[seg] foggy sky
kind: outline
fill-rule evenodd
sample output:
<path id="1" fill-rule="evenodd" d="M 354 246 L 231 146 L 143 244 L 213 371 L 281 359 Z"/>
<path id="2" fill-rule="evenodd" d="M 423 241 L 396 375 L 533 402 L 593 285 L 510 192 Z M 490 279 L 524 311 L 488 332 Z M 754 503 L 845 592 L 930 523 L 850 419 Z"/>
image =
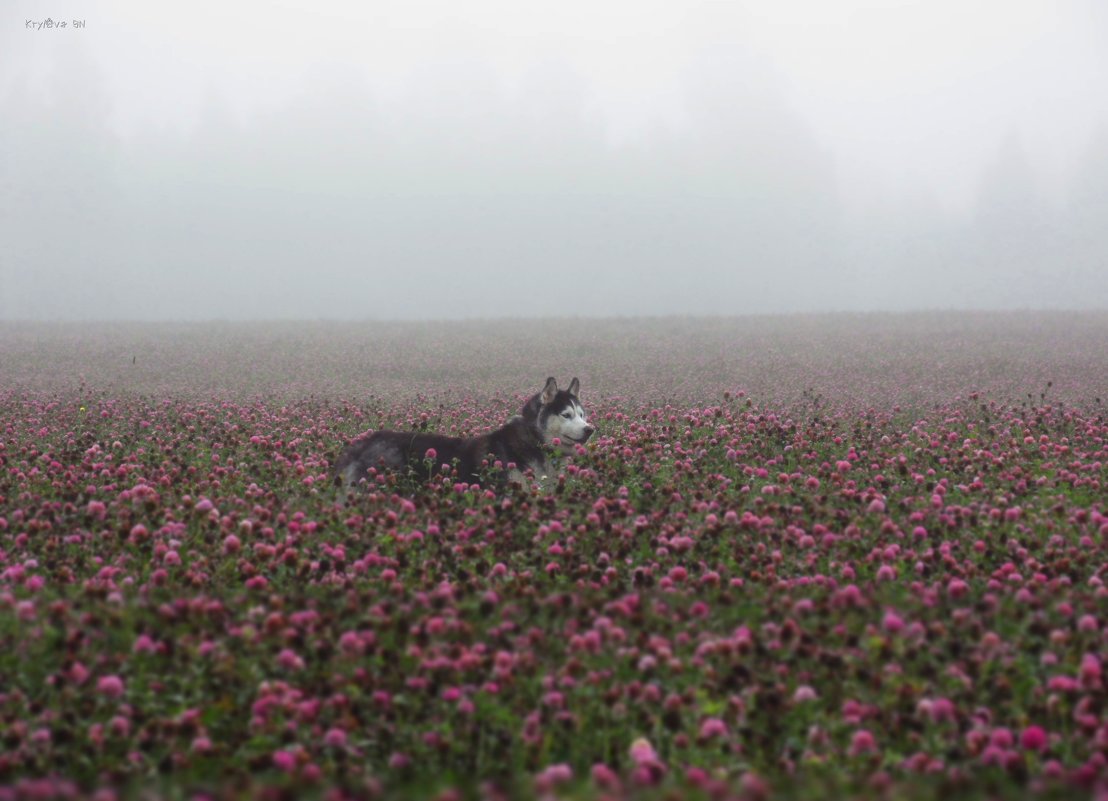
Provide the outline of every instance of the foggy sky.
<path id="1" fill-rule="evenodd" d="M 548 8 L 497 0 L 476 2 L 158 3 L 8 2 L 0 16 L 0 319 L 423 318 L 775 313 L 792 311 L 1108 307 L 1108 28 L 1108 16 L 1094 0 L 879 2 L 564 2 Z M 28 30 L 49 13 L 85 28 Z"/>

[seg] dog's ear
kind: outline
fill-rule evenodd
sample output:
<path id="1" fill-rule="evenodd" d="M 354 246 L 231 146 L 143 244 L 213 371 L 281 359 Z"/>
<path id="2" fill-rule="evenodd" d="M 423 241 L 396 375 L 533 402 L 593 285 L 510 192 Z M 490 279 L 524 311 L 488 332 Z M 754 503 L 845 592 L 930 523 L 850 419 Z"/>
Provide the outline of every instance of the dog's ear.
<path id="1" fill-rule="evenodd" d="M 574 377 L 571 382 L 568 388 L 568 393 L 576 397 L 580 396 L 579 395 L 579 383 L 578 378 Z"/>
<path id="2" fill-rule="evenodd" d="M 541 394 L 541 402 L 545 405 L 551 403 L 558 391 L 557 384 L 554 377 L 548 377 L 548 378 Z"/>

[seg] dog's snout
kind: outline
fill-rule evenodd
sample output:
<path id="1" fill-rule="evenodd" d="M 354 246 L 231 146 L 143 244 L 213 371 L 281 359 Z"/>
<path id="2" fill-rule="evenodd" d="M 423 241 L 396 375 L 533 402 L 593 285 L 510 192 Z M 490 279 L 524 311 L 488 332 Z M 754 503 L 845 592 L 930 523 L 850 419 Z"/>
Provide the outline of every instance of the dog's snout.
<path id="1" fill-rule="evenodd" d="M 587 440 L 596 430 L 596 428 L 590 424 L 587 424 L 584 429 L 584 438 Z"/>

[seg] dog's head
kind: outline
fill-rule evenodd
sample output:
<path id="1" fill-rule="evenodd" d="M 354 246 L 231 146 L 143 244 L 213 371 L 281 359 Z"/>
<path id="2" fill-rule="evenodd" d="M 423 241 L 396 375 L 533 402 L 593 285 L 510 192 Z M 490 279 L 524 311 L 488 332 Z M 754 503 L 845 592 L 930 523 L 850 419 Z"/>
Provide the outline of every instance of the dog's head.
<path id="1" fill-rule="evenodd" d="M 578 378 L 573 378 L 567 390 L 559 390 L 555 378 L 550 377 L 541 391 L 531 398 L 521 410 L 521 415 L 526 419 L 533 421 L 542 434 L 544 442 L 552 445 L 555 438 L 559 439 L 562 447 L 567 450 L 578 444 L 584 444 L 596 430 L 588 421 L 587 416 L 578 396 L 579 388 Z"/>

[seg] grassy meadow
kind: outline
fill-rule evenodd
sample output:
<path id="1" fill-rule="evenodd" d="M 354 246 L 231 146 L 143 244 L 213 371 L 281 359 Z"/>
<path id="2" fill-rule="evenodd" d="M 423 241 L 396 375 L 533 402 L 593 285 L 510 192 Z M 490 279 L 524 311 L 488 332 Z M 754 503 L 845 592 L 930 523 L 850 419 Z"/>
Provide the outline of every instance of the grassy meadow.
<path id="1" fill-rule="evenodd" d="M 1108 315 L 1028 312 L 410 323 L 0 324 L 0 798 L 345 799 L 421 796 L 443 798 L 1106 798 L 1108 777 Z M 550 376 L 581 379 L 581 398 L 599 432 L 545 486 L 517 486 L 499 495 L 446 474 L 419 488 L 389 475 L 350 499 L 335 492 L 329 468 L 350 438 L 377 428 L 423 428 L 466 436 L 501 425 Z"/>

